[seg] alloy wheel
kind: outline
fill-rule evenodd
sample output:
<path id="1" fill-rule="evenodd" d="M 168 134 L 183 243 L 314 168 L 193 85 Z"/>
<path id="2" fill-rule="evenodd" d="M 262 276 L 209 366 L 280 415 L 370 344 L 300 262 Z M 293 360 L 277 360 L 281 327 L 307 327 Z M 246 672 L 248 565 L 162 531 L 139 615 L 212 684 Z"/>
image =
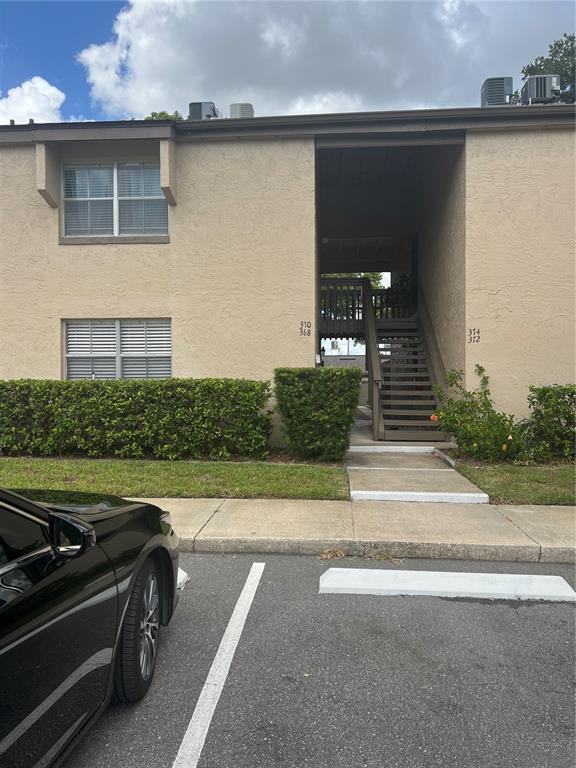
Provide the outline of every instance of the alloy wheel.
<path id="1" fill-rule="evenodd" d="M 151 679 L 155 665 L 158 640 L 159 622 L 159 587 L 156 573 L 149 572 L 141 602 L 140 625 L 140 669 L 143 680 L 147 681 Z"/>

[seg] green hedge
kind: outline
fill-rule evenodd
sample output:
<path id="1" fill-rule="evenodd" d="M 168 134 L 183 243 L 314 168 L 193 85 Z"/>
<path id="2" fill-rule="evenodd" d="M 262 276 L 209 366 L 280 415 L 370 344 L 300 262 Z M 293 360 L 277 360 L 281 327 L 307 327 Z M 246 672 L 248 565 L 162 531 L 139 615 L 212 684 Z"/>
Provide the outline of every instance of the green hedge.
<path id="1" fill-rule="evenodd" d="M 299 457 L 335 461 L 342 459 L 349 445 L 349 436 L 359 398 L 359 387 L 362 371 L 356 368 L 280 368 L 275 371 L 275 389 L 278 409 L 283 419 L 289 447 Z"/>
<path id="2" fill-rule="evenodd" d="M 128 458 L 153 457 L 162 459 L 199 458 L 225 459 L 232 455 L 261 457 L 266 454 L 271 425 L 270 414 L 265 412 L 271 392 L 268 382 L 226 379 L 165 379 L 157 380 L 76 381 L 30 380 L 0 381 L 0 455 L 79 455 L 93 457 L 115 456 Z"/>
<path id="3" fill-rule="evenodd" d="M 545 461 L 557 458 L 564 459 L 574 459 L 576 439 L 576 385 L 530 386 L 528 400 L 531 417 L 521 424 L 524 458 Z"/>

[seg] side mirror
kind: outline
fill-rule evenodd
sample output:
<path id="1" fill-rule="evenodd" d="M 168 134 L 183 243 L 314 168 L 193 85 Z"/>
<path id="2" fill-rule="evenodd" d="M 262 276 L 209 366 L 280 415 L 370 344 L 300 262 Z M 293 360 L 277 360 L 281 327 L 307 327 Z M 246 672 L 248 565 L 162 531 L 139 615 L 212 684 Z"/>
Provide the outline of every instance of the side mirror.
<path id="1" fill-rule="evenodd" d="M 95 531 L 91 525 L 68 514 L 59 512 L 49 512 L 49 531 L 51 547 L 55 555 L 60 557 L 71 558 L 83 553 L 87 549 L 95 545 L 96 541 Z"/>

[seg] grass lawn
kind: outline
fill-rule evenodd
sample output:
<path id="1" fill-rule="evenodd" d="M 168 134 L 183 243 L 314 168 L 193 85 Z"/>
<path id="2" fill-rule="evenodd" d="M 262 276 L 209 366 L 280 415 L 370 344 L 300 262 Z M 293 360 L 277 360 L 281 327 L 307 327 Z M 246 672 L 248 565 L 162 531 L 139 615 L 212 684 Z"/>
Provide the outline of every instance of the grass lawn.
<path id="1" fill-rule="evenodd" d="M 482 464 L 469 460 L 457 462 L 456 469 L 488 494 L 492 503 L 523 504 L 572 505 L 576 504 L 576 482 L 575 468 L 572 464 L 527 466 L 510 464 Z"/>
<path id="2" fill-rule="evenodd" d="M 73 490 L 141 497 L 214 497 L 320 499 L 349 500 L 348 474 L 341 466 L 314 464 L 299 464 L 256 462 L 217 462 L 123 460 L 0 458 L 0 488 Z"/>

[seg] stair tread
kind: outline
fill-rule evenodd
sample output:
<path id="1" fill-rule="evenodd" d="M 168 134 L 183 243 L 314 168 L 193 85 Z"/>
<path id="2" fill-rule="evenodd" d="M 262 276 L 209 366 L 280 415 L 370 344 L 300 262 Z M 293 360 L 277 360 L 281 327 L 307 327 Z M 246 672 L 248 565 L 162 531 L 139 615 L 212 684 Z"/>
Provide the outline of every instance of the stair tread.
<path id="1" fill-rule="evenodd" d="M 424 409 L 420 409 L 410 410 L 406 408 L 402 408 L 398 409 L 394 408 L 386 408 L 384 405 L 382 411 L 384 418 L 388 416 L 407 416 L 422 417 L 431 415 L 435 412 L 435 408 Z"/>
<path id="2" fill-rule="evenodd" d="M 390 421 L 385 418 L 383 420 L 385 426 L 399 426 L 422 427 L 426 427 L 430 429 L 438 429 L 435 423 L 428 420 L 410 420 L 404 419 L 400 420 L 394 420 Z"/>
<path id="3" fill-rule="evenodd" d="M 401 378 L 403 377 L 409 379 L 413 377 L 427 380 L 431 379 L 428 373 L 415 371 L 416 372 L 406 371 L 383 371 L 382 374 L 384 377 L 391 378 Z M 413 382 L 416 383 L 426 383 L 426 381 L 421 382 Z"/>
<path id="4" fill-rule="evenodd" d="M 412 395 L 414 391 L 420 392 L 424 389 L 432 391 L 432 387 L 431 382 L 418 382 L 402 380 L 394 380 L 390 379 L 382 382 L 382 387 L 395 388 L 393 394 L 401 394 L 405 392 Z M 403 390 L 398 391 L 397 387 L 404 387 Z M 412 389 L 416 386 L 420 388 L 417 390 Z"/>
<path id="5" fill-rule="evenodd" d="M 388 404 L 392 403 L 396 404 L 400 402 L 408 402 L 407 398 L 410 397 L 410 403 L 422 405 L 427 404 L 431 404 L 433 403 L 436 408 L 436 403 L 432 392 L 423 392 L 414 396 L 414 392 L 410 391 L 397 391 L 395 390 L 391 392 L 387 391 L 381 397 L 381 402 Z M 397 396 L 403 399 L 401 400 L 392 399 Z"/>
<path id="6" fill-rule="evenodd" d="M 436 408 L 436 401 L 432 399 L 424 400 L 420 398 L 411 400 L 396 400 L 388 398 L 381 398 L 382 402 L 382 406 L 384 409 L 398 406 L 414 405 L 430 407 L 432 413 Z"/>

